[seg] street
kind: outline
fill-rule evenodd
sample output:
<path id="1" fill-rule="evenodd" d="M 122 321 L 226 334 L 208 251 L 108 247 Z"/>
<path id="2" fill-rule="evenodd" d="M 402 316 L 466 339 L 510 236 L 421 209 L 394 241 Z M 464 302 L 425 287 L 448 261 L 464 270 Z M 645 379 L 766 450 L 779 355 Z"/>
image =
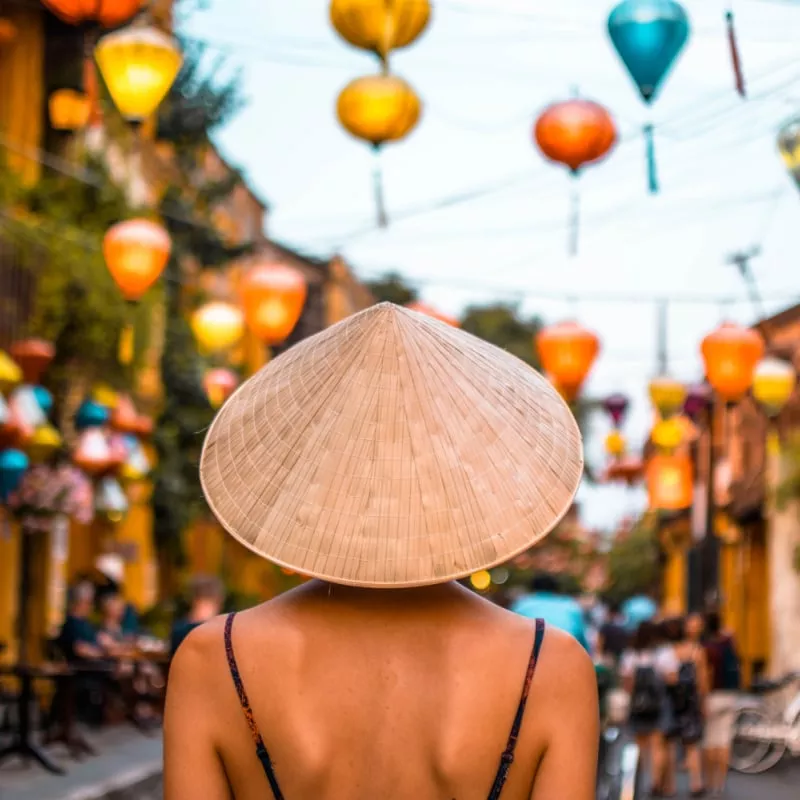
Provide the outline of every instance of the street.
<path id="1" fill-rule="evenodd" d="M 797 800 L 800 795 L 800 763 L 787 761 L 764 775 L 748 776 L 731 773 L 725 796 L 726 800 Z M 679 798 L 688 797 L 685 782 L 682 787 L 684 792 L 678 794 Z"/>

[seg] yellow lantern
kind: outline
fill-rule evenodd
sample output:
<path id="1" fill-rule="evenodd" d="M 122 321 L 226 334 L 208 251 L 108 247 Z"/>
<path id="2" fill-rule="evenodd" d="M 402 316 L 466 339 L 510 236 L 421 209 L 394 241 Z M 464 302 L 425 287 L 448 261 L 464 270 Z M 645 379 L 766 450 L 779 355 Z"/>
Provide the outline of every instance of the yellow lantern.
<path id="1" fill-rule="evenodd" d="M 18 384 L 22 379 L 22 370 L 12 358 L 4 351 L 0 350 L 0 392 L 5 393 Z"/>
<path id="2" fill-rule="evenodd" d="M 48 103 L 51 125 L 55 130 L 72 131 L 82 128 L 87 124 L 91 111 L 91 105 L 87 96 L 71 89 L 60 89 L 51 94 Z"/>
<path id="3" fill-rule="evenodd" d="M 33 463 L 41 463 L 48 460 L 62 444 L 62 438 L 58 431 L 50 424 L 46 424 L 37 428 L 34 432 L 26 445 L 30 458 Z"/>
<path id="4" fill-rule="evenodd" d="M 140 122 L 153 114 L 168 92 L 175 80 L 183 62 L 183 57 L 177 44 L 173 38 L 152 27 L 133 26 L 114 32 L 102 38 L 95 49 L 95 58 L 112 98 L 122 115 L 131 122 Z"/>
<path id="5" fill-rule="evenodd" d="M 764 343 L 760 334 L 753 330 L 731 323 L 724 323 L 702 340 L 701 352 L 705 365 L 707 378 L 712 387 L 725 402 L 732 403 L 738 401 L 751 388 L 755 367 L 764 355 Z"/>
<path id="6" fill-rule="evenodd" d="M 684 439 L 686 427 L 681 417 L 674 416 L 657 422 L 654 426 L 651 433 L 651 440 L 657 447 L 665 451 L 672 451 L 676 449 L 680 446 Z"/>
<path id="7" fill-rule="evenodd" d="M 330 6 L 330 17 L 332 25 L 342 38 L 355 47 L 374 52 L 384 60 L 391 50 L 405 47 L 411 44 L 422 34 L 430 21 L 431 9 L 429 0 L 332 0 Z"/>
<path id="8" fill-rule="evenodd" d="M 206 352 L 217 352 L 225 350 L 234 345 L 241 339 L 244 331 L 244 316 L 242 310 L 232 304 L 221 302 L 211 302 L 196 310 L 191 317 L 191 328 L 201 348 Z"/>
<path id="9" fill-rule="evenodd" d="M 649 385 L 649 393 L 652 404 L 663 418 L 669 417 L 682 409 L 687 393 L 686 387 L 680 382 L 667 376 L 659 376 L 651 381 Z"/>
<path id="10" fill-rule="evenodd" d="M 92 390 L 92 400 L 96 403 L 108 409 L 115 410 L 120 401 L 119 393 L 110 387 L 104 384 L 99 384 Z"/>
<path id="11" fill-rule="evenodd" d="M 754 397 L 763 407 L 767 415 L 773 417 L 778 415 L 790 398 L 796 385 L 796 373 L 792 365 L 782 360 L 771 358 L 766 358 L 757 365 L 754 371 L 752 389 Z"/>
<path id="12" fill-rule="evenodd" d="M 625 438 L 621 432 L 615 429 L 608 434 L 605 440 L 605 449 L 607 454 L 613 458 L 619 458 L 625 453 L 627 445 Z"/>
<path id="13" fill-rule="evenodd" d="M 470 576 L 470 582 L 475 589 L 482 592 L 488 590 L 492 582 L 491 574 L 486 570 L 482 570 Z"/>

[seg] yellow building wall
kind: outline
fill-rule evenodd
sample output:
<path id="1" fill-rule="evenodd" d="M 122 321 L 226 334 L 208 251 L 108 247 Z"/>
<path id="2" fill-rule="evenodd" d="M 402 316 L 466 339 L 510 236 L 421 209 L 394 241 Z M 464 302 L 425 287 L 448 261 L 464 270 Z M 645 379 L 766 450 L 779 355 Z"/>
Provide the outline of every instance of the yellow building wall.
<path id="1" fill-rule="evenodd" d="M 17 615 L 18 572 L 19 556 L 19 533 L 16 525 L 8 523 L 4 510 L 0 507 L 0 642 L 7 644 L 7 648 L 0 656 L 0 661 L 9 662 L 14 660 L 16 654 L 15 637 L 15 630 Z"/>
<path id="2" fill-rule="evenodd" d="M 158 591 L 157 558 L 153 533 L 153 512 L 151 504 L 152 487 L 148 481 L 141 481 L 127 486 L 127 494 L 130 506 L 127 515 L 118 523 L 114 532 L 115 543 L 119 548 L 132 550 L 132 558 L 125 561 L 125 569 L 122 589 L 126 600 L 141 612 L 154 606 L 158 600 Z"/>
<path id="3" fill-rule="evenodd" d="M 686 551 L 682 548 L 676 548 L 668 553 L 664 571 L 663 611 L 668 616 L 685 614 L 687 605 L 687 560 Z"/>

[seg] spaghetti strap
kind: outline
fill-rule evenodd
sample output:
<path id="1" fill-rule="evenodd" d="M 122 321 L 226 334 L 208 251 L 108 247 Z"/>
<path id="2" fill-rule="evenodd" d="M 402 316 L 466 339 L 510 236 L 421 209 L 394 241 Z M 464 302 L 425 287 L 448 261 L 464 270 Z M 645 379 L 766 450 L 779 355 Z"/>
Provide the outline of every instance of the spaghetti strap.
<path id="1" fill-rule="evenodd" d="M 545 626 L 544 620 L 537 619 L 535 625 L 535 637 L 523 686 L 522 693 L 505 750 L 502 755 L 499 767 L 488 800 L 498 800 L 506 782 L 510 767 L 514 760 L 515 751 L 526 707 L 532 681 L 539 656 L 544 636 Z"/>
<path id="2" fill-rule="evenodd" d="M 256 747 L 256 754 L 262 766 L 274 796 L 275 800 L 284 800 L 275 775 L 272 763 L 254 717 L 237 665 L 232 642 L 232 631 L 234 619 L 236 615 L 235 612 L 229 614 L 226 619 L 224 634 L 226 656 L 232 679 L 238 695 L 239 701 Z"/>

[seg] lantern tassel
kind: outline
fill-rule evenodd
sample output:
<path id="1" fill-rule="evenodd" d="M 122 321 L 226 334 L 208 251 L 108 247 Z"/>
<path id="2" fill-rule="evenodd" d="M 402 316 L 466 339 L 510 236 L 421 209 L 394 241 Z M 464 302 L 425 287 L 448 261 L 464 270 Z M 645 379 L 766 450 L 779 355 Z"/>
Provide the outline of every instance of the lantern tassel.
<path id="1" fill-rule="evenodd" d="M 573 172 L 573 182 L 571 188 L 569 234 L 569 238 L 568 251 L 570 256 L 575 256 L 578 251 L 579 234 L 580 224 L 580 199 L 579 186 L 577 180 L 577 172 Z"/>
<path id="2" fill-rule="evenodd" d="M 737 93 L 742 97 L 746 97 L 746 91 L 740 55 L 738 47 L 735 29 L 733 11 L 729 9 L 726 13 L 726 21 L 728 38 L 735 78 L 735 84 Z"/>
<path id="3" fill-rule="evenodd" d="M 385 200 L 382 170 L 380 160 L 380 146 L 376 144 L 374 148 L 375 158 L 375 162 L 373 172 L 373 181 L 375 202 L 376 206 L 377 224 L 379 228 L 388 228 L 388 217 L 385 204 Z"/>
<path id="4" fill-rule="evenodd" d="M 654 129 L 652 124 L 649 123 L 644 126 L 643 131 L 645 137 L 649 192 L 652 194 L 658 193 L 659 187 L 656 167 L 654 134 Z"/>

